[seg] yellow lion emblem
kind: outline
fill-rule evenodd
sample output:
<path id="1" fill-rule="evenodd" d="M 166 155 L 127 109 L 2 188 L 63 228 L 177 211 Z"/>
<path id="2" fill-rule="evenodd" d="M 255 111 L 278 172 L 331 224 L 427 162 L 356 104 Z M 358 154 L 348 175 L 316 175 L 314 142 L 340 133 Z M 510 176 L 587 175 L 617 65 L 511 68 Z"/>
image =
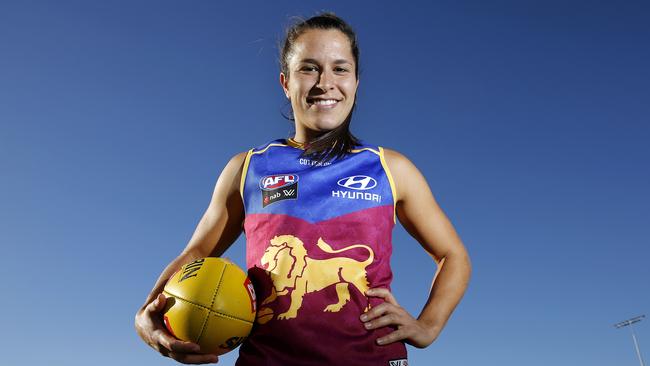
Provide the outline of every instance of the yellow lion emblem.
<path id="1" fill-rule="evenodd" d="M 337 257 L 325 259 L 314 259 L 309 257 L 302 241 L 297 237 L 290 235 L 280 235 L 273 238 L 261 259 L 262 265 L 268 265 L 267 270 L 274 284 L 271 295 L 262 302 L 262 306 L 274 301 L 278 296 L 291 295 L 291 301 L 289 309 L 285 312 L 276 316 L 278 320 L 295 318 L 301 306 L 305 294 L 322 290 L 331 285 L 335 285 L 338 297 L 338 302 L 328 305 L 323 311 L 330 312 L 337 312 L 350 300 L 349 285 L 353 285 L 364 295 L 369 286 L 366 274 L 366 267 L 374 261 L 374 252 L 369 246 L 360 244 L 353 245 L 337 250 L 333 249 L 319 237 L 317 244 L 320 249 L 328 253 L 339 253 L 356 248 L 364 248 L 369 252 L 369 258 L 362 262 L 346 257 Z M 258 323 L 267 323 L 272 317 L 272 311 L 268 308 L 261 308 L 258 317 Z"/>

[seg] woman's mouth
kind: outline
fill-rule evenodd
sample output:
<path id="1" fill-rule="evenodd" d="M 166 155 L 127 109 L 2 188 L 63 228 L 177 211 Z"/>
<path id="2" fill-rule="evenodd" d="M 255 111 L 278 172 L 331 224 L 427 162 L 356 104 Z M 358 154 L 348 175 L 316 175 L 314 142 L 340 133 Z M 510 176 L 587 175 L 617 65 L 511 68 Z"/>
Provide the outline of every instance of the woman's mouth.
<path id="1" fill-rule="evenodd" d="M 318 108 L 334 108 L 340 100 L 332 99 L 309 98 L 308 97 L 307 102 L 310 106 L 315 106 Z"/>

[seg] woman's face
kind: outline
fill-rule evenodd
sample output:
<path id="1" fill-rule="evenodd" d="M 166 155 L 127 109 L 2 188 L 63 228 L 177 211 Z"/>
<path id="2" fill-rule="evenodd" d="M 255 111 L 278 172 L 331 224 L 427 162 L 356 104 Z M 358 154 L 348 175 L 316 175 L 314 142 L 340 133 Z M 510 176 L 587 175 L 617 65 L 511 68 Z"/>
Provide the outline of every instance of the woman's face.
<path id="1" fill-rule="evenodd" d="M 341 125 L 350 112 L 354 103 L 358 82 L 355 71 L 356 67 L 349 40 L 341 31 L 333 29 L 327 30 L 314 29 L 306 31 L 297 38 L 290 52 L 288 62 L 289 75 L 280 74 L 280 81 L 287 97 L 290 99 L 296 124 L 296 141 L 303 142 Z"/>

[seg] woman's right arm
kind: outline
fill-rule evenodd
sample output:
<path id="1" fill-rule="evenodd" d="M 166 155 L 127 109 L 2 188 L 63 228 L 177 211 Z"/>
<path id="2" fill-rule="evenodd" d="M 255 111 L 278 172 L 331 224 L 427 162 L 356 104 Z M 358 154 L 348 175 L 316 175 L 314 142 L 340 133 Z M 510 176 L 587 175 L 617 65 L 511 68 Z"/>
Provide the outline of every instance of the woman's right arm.
<path id="1" fill-rule="evenodd" d="M 243 230 L 244 212 L 243 204 L 240 192 L 240 182 L 246 151 L 233 156 L 219 176 L 209 206 L 197 226 L 189 242 L 183 251 L 162 272 L 142 307 L 138 311 L 135 317 L 135 327 L 140 337 L 149 345 L 163 355 L 184 363 L 208 363 L 217 361 L 216 355 L 199 354 L 199 346 L 193 343 L 180 341 L 171 335 L 164 326 L 161 313 L 165 305 L 165 297 L 162 293 L 164 287 L 168 280 L 182 265 L 199 258 L 210 256 L 221 256 L 239 236 Z"/>

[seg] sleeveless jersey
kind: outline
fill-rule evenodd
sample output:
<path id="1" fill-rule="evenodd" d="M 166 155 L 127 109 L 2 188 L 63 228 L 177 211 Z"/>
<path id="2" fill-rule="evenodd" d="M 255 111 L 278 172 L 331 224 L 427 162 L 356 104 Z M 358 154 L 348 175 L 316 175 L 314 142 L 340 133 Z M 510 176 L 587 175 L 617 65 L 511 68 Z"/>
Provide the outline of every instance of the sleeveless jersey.
<path id="1" fill-rule="evenodd" d="M 248 151 L 241 178 L 241 193 L 245 209 L 246 263 L 256 292 L 258 315 L 251 334 L 241 346 L 236 366 L 285 365 L 333 365 L 378 366 L 407 365 L 405 344 L 401 342 L 379 346 L 375 340 L 391 332 L 392 328 L 366 330 L 359 318 L 362 313 L 384 300 L 365 296 L 365 290 L 374 287 L 390 288 L 392 277 L 390 266 L 392 231 L 395 224 L 395 195 L 393 181 L 385 161 L 383 148 L 364 143 L 345 157 L 321 164 L 300 156 L 304 150 L 292 139 L 279 139 Z"/>

